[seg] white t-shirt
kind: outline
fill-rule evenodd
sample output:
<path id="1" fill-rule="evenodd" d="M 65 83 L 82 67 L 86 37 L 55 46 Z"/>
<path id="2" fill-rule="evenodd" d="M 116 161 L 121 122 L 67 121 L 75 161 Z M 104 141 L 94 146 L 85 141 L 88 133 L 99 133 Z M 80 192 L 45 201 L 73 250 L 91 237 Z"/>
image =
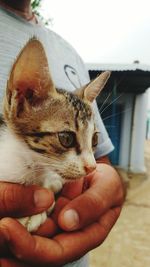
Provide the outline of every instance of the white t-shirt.
<path id="1" fill-rule="evenodd" d="M 49 68 L 54 82 L 56 87 L 61 89 L 65 89 L 69 91 L 73 91 L 77 88 L 79 88 L 89 82 L 89 76 L 84 64 L 80 57 L 72 47 L 63 39 L 55 33 L 44 27 L 41 23 L 35 24 L 31 23 L 8 11 L 0 7 L 0 101 L 1 103 L 4 93 L 9 73 L 12 66 L 20 51 L 31 37 L 35 36 L 43 43 L 47 56 L 49 64 Z M 100 134 L 100 142 L 97 148 L 96 154 L 96 158 L 105 155 L 109 153 L 113 150 L 113 146 L 109 138 L 99 114 L 96 104 L 95 103 L 95 108 L 96 120 L 99 128 Z M 82 267 L 82 266 L 86 267 L 85 258 L 82 259 L 73 264 L 65 266 Z"/>

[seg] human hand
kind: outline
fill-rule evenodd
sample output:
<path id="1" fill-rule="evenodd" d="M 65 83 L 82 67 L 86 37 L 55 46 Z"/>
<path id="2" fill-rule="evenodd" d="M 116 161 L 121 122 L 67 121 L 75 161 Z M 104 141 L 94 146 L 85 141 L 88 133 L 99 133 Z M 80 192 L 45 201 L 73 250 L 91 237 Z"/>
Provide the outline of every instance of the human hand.
<path id="1" fill-rule="evenodd" d="M 46 189 L 44 189 L 38 186 L 25 186 L 17 184 L 13 184 L 4 182 L 0 182 L 0 218 L 7 217 L 13 217 L 20 218 L 22 217 L 40 213 L 46 210 L 52 205 L 54 200 L 54 196 L 53 193 Z M 3 255 L 5 250 L 7 254 L 8 256 L 8 250 L 6 251 L 6 247 L 5 245 L 6 241 L 1 231 L 0 232 L 0 255 Z M 53 222 L 49 221 L 49 226 L 52 226 L 50 230 L 54 232 Z"/>
<path id="2" fill-rule="evenodd" d="M 100 164 L 95 174 L 87 177 L 88 189 L 81 195 L 69 202 L 76 194 L 76 185 L 72 191 L 73 185 L 68 185 L 63 189 L 62 194 L 58 200 L 56 207 L 58 211 L 60 206 L 63 207 L 64 203 L 69 203 L 58 213 L 56 217 L 59 224 L 64 230 L 69 231 L 79 229 L 78 231 L 58 234 L 52 239 L 45 238 L 36 236 L 32 236 L 23 229 L 23 227 L 16 222 L 9 219 L 5 219 L 1 221 L 0 228 L 5 238 L 10 245 L 11 249 L 18 260 L 16 258 L 14 267 L 21 266 L 28 266 L 33 263 L 37 266 L 45 266 L 49 264 L 48 266 L 58 266 L 64 264 L 65 262 L 72 261 L 80 257 L 90 250 L 102 243 L 108 234 L 118 217 L 120 212 L 123 200 L 123 192 L 120 180 L 117 174 L 112 167 L 105 164 Z M 71 219 L 73 209 L 79 214 L 74 216 L 75 222 L 73 225 Z M 9 260 L 1 260 L 1 266 L 4 267 L 4 262 L 10 264 Z M 28 265 L 23 265 L 19 261 L 20 257 Z M 67 212 L 71 209 L 71 213 Z M 16 234 L 14 234 L 15 228 L 16 230 Z M 20 240 L 20 235 L 23 238 Z M 13 266 L 11 261 L 11 265 L 6 266 Z M 66 215 L 65 216 L 65 211 L 67 211 Z M 67 219 L 67 224 L 65 220 L 65 219 Z"/>
<path id="3" fill-rule="evenodd" d="M 121 180 L 118 174 L 115 169 L 111 166 L 107 164 L 103 163 L 97 164 L 97 171 L 91 174 L 86 177 L 84 186 L 85 188 L 83 194 L 81 194 L 73 200 L 67 205 L 64 208 L 60 213 L 58 218 L 59 224 L 65 231 L 69 231 L 81 229 L 90 224 L 96 221 L 105 213 L 109 212 L 109 210 L 121 210 L 122 205 L 124 201 L 125 195 L 125 191 L 122 184 Z M 63 188 L 62 196 L 70 196 L 70 200 L 72 198 L 71 191 L 73 186 L 70 184 Z"/>
<path id="4" fill-rule="evenodd" d="M 21 217 L 28 216 L 40 213 L 46 210 L 51 206 L 54 201 L 54 196 L 52 192 L 48 190 L 35 185 L 27 186 L 22 185 L 3 182 L 0 182 L 0 218 L 8 216 L 11 217 Z"/>

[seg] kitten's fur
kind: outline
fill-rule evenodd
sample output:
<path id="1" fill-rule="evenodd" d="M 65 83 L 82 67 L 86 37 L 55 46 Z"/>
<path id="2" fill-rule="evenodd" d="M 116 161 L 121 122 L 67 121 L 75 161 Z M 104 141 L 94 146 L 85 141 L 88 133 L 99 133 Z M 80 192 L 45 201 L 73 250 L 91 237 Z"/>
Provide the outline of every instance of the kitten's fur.
<path id="1" fill-rule="evenodd" d="M 37 39 L 33 38 L 27 44 L 21 52 L 12 68 L 8 82 L 4 102 L 4 118 L 6 125 L 2 127 L 0 134 L 0 180 L 3 181 L 25 184 L 37 184 L 57 192 L 61 189 L 64 182 L 76 179 L 86 175 L 96 168 L 96 163 L 93 155 L 93 151 L 97 141 L 97 133 L 91 104 L 104 86 L 110 74 L 109 72 L 102 73 L 98 78 L 88 85 L 72 94 L 65 91 L 56 89 L 49 73 L 47 60 L 43 46 Z M 21 222 L 26 226 L 29 231 L 35 231 L 46 218 L 46 213 L 45 213 L 21 219 Z"/>

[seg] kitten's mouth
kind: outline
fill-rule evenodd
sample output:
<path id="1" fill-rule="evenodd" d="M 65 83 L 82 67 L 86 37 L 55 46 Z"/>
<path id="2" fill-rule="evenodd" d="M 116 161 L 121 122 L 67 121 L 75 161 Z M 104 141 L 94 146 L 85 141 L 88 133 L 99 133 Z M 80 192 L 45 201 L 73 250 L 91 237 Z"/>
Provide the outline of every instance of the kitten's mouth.
<path id="1" fill-rule="evenodd" d="M 76 181 L 84 177 L 92 175 L 96 172 L 96 169 L 94 169 L 94 170 L 88 173 L 87 173 L 80 175 L 75 175 L 71 177 L 71 176 L 63 174 L 59 174 L 65 182 L 71 182 Z"/>
<path id="2" fill-rule="evenodd" d="M 82 177 L 75 179 L 64 179 L 64 182 L 65 184 L 70 183 L 72 184 L 76 182 L 82 178 L 84 177 L 82 175 Z"/>
<path id="3" fill-rule="evenodd" d="M 73 182 L 78 180 L 84 177 L 85 175 L 80 176 L 82 175 L 79 176 L 75 176 L 73 177 L 62 175 L 63 180 L 66 182 Z"/>

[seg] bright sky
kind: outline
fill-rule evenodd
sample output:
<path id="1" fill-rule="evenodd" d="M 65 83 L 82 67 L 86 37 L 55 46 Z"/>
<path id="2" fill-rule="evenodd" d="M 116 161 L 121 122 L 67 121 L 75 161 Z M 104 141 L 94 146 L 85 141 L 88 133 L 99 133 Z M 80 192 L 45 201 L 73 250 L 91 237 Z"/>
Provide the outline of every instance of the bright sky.
<path id="1" fill-rule="evenodd" d="M 72 44 L 76 49 L 84 60 L 85 62 L 112 63 L 131 63 L 135 60 L 139 60 L 142 63 L 150 64 L 150 0 L 94 0 L 43 0 L 42 11 L 45 17 L 51 17 L 53 20 L 53 26 L 49 27 L 58 33 Z"/>

